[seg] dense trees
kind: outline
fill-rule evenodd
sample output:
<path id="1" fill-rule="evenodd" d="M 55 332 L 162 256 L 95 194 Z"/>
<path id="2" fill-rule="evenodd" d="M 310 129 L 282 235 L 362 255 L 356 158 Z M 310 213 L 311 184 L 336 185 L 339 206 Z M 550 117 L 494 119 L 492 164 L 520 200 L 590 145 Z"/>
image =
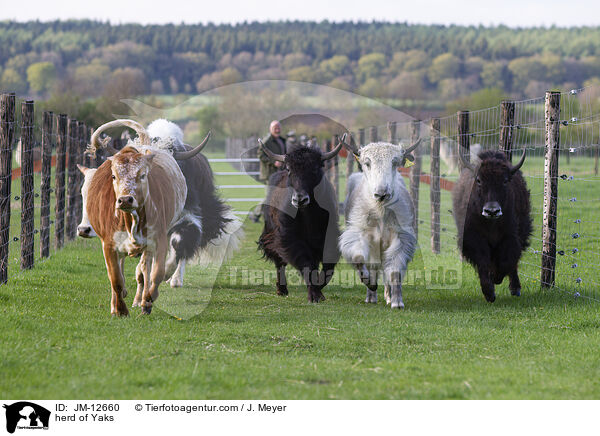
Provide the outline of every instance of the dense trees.
<path id="1" fill-rule="evenodd" d="M 506 96 L 521 97 L 534 95 L 549 87 L 577 87 L 600 78 L 600 28 L 547 28 L 513 29 L 502 26 L 488 28 L 472 26 L 434 26 L 365 22 L 360 23 L 300 22 L 248 23 L 234 25 L 120 25 L 91 21 L 36 22 L 20 23 L 0 21 L 0 87 L 2 91 L 28 92 L 39 97 L 49 97 L 58 92 L 70 92 L 82 98 L 102 96 L 116 98 L 143 93 L 195 93 L 242 80 L 287 79 L 325 84 L 375 97 L 447 101 L 487 88 L 500 89 Z"/>

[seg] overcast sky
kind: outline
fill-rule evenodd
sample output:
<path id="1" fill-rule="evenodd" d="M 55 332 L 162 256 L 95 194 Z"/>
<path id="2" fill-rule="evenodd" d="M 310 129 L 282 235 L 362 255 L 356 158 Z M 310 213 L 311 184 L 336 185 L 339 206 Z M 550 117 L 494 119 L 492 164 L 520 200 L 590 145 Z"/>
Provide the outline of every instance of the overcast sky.
<path id="1" fill-rule="evenodd" d="M 600 25 L 600 2 L 589 0 L 511 0 L 497 1 L 475 0 L 456 0 L 452 1 L 438 0 L 389 1 L 381 0 L 298 0 L 289 2 L 273 0 L 237 1 L 231 0 L 201 1 L 173 0 L 162 2 L 131 0 L 102 0 L 98 1 L 78 0 L 33 0 L 24 3 L 8 0 L 0 0 L 0 20 L 11 19 L 19 21 L 36 20 L 47 21 L 56 19 L 83 18 L 109 20 L 113 23 L 135 22 L 144 24 L 153 23 L 236 23 L 246 21 L 301 20 L 360 21 L 382 20 L 386 21 L 431 24 L 491 25 L 504 24 L 511 27 Z"/>

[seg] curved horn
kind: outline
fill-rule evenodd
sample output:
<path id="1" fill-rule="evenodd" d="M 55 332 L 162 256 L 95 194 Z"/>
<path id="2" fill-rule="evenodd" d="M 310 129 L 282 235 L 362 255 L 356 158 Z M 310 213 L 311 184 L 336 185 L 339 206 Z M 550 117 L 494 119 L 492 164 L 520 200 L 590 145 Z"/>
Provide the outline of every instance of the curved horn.
<path id="1" fill-rule="evenodd" d="M 347 136 L 347 132 L 346 134 L 345 132 L 340 141 L 340 143 L 356 156 L 359 156 L 359 150 L 353 142 L 354 141 L 350 141 L 350 144 L 346 142 L 345 141 L 345 140 Z"/>
<path id="2" fill-rule="evenodd" d="M 258 138 L 258 141 L 260 145 L 261 150 L 273 161 L 285 162 L 285 155 L 278 154 L 274 153 L 266 147 L 260 138 Z"/>
<path id="3" fill-rule="evenodd" d="M 338 154 L 342 147 L 343 146 L 346 135 L 346 133 L 344 133 L 344 134 L 341 141 L 338 141 L 338 143 L 336 147 L 330 151 L 323 154 L 322 153 L 321 161 L 325 161 L 329 160 L 333 158 Z"/>
<path id="4" fill-rule="evenodd" d="M 206 146 L 211 135 L 211 131 L 210 130 L 202 142 L 192 150 L 181 152 L 174 151 L 173 155 L 174 159 L 179 160 L 183 160 L 188 159 L 195 156 L 196 155 Z"/>
<path id="5" fill-rule="evenodd" d="M 416 142 L 410 145 L 409 147 L 404 150 L 405 154 L 407 154 L 411 152 L 417 148 L 420 144 L 422 140 L 422 138 L 419 138 Z"/>
<path id="6" fill-rule="evenodd" d="M 516 165 L 512 167 L 510 171 L 512 175 L 513 174 L 516 173 L 522 166 L 525 160 L 526 156 L 526 147 L 524 147 L 522 155 L 519 161 Z"/>
<path id="7" fill-rule="evenodd" d="M 458 151 L 459 157 L 462 163 L 463 167 L 472 171 L 473 173 L 476 170 L 475 165 L 468 161 L 463 154 L 460 149 L 461 149 L 460 144 L 458 147 Z"/>
<path id="8" fill-rule="evenodd" d="M 91 138 L 90 145 L 87 150 L 94 155 L 96 150 L 100 148 L 106 148 L 112 138 L 108 137 L 101 139 L 99 134 L 108 129 L 119 126 L 125 126 L 134 129 L 138 135 L 139 141 L 143 144 L 150 144 L 150 138 L 144 127 L 139 123 L 133 120 L 127 119 L 118 119 L 104 124 L 95 130 Z"/>

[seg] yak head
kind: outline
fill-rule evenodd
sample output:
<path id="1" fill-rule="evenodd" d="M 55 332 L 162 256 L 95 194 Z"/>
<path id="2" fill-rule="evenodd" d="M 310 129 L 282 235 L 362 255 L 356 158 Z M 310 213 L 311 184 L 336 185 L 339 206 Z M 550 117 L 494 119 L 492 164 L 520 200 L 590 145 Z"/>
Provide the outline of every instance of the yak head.
<path id="1" fill-rule="evenodd" d="M 111 164 L 112 181 L 116 199 L 115 208 L 129 213 L 137 210 L 143 207 L 147 198 L 149 197 L 149 190 L 148 177 L 155 155 L 150 153 L 143 154 L 139 152 L 134 148 L 129 146 L 124 148 L 118 153 L 110 158 Z"/>
<path id="2" fill-rule="evenodd" d="M 506 206 L 506 202 L 510 189 L 510 184 L 513 176 L 521 167 L 525 161 L 526 153 L 526 149 L 524 149 L 520 161 L 514 166 L 511 165 L 503 152 L 497 151 L 487 151 L 480 154 L 480 164 L 476 166 L 466 161 L 460 152 L 461 159 L 466 170 L 472 172 L 474 176 L 474 180 L 473 191 L 471 195 L 472 200 L 474 200 L 476 208 L 481 210 L 481 214 L 485 219 L 492 220 L 499 219 L 503 214 L 503 210 Z"/>
<path id="3" fill-rule="evenodd" d="M 81 188 L 82 202 L 82 219 L 80 223 L 77 227 L 77 232 L 80 237 L 87 238 L 92 238 L 97 236 L 89 221 L 87 214 L 86 204 L 88 193 L 89 188 L 92 179 L 97 170 L 85 167 L 81 165 L 77 164 L 78 169 L 81 171 L 84 176 L 84 182 Z"/>
<path id="4" fill-rule="evenodd" d="M 369 188 L 376 202 L 384 206 L 395 202 L 399 193 L 397 186 L 401 177 L 399 169 L 406 166 L 408 162 L 414 161 L 414 156 L 410 153 L 420 145 L 420 139 L 409 147 L 405 148 L 400 145 L 396 145 L 389 143 L 379 142 L 369 144 L 359 149 L 355 145 L 345 144 L 347 147 L 352 152 L 361 166 Z"/>
<path id="5" fill-rule="evenodd" d="M 342 146 L 341 142 L 331 151 L 324 153 L 315 145 L 309 142 L 306 146 L 300 147 L 285 155 L 276 154 L 270 151 L 259 138 L 260 147 L 272 161 L 278 161 L 284 163 L 284 167 L 287 172 L 287 187 L 292 190 L 291 202 L 294 207 L 300 209 L 309 205 L 314 196 L 314 189 L 320 183 L 323 176 L 323 168 L 324 162 L 336 156 Z"/>

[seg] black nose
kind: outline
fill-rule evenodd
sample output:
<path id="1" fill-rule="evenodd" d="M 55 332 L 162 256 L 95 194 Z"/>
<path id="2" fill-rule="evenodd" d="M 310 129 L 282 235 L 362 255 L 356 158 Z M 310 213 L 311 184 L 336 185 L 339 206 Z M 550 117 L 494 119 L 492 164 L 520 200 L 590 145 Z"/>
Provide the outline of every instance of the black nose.
<path id="1" fill-rule="evenodd" d="M 390 197 L 390 195 L 388 191 L 379 191 L 374 193 L 374 198 L 379 202 L 383 202 L 389 199 Z"/>
<path id="2" fill-rule="evenodd" d="M 126 204 L 133 204 L 134 199 L 133 196 L 121 196 L 123 197 L 119 197 L 118 200 L 117 199 L 119 205 Z"/>
<path id="3" fill-rule="evenodd" d="M 496 217 L 501 216 L 501 208 L 499 207 L 484 207 L 483 210 L 483 215 L 489 217 Z"/>
<path id="4" fill-rule="evenodd" d="M 300 196 L 297 198 L 297 202 L 299 206 L 303 206 L 309 203 L 309 197 L 305 195 L 306 196 Z"/>

